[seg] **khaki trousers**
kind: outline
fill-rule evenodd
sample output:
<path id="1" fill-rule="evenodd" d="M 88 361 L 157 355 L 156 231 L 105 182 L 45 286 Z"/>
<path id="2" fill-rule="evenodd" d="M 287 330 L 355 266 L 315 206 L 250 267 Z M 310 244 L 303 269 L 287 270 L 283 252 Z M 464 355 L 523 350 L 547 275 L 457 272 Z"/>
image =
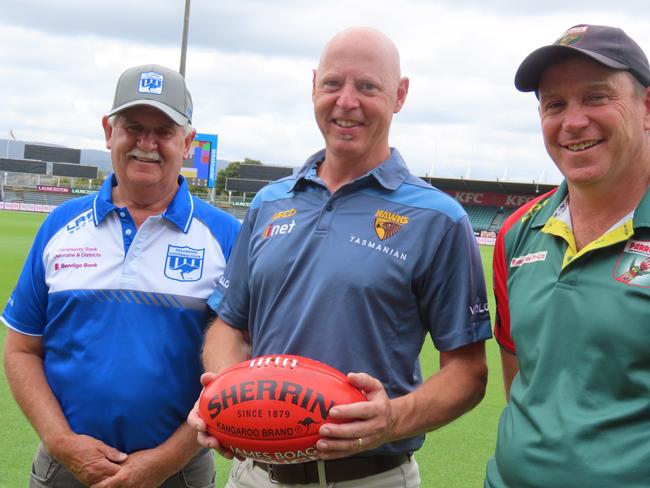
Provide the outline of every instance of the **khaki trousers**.
<path id="1" fill-rule="evenodd" d="M 86 488 L 68 470 L 51 456 L 40 443 L 33 461 L 30 479 L 29 488 Z M 198 454 L 188 462 L 182 470 L 172 476 L 163 483 L 160 488 L 215 488 L 215 471 L 212 451 L 205 451 Z"/>

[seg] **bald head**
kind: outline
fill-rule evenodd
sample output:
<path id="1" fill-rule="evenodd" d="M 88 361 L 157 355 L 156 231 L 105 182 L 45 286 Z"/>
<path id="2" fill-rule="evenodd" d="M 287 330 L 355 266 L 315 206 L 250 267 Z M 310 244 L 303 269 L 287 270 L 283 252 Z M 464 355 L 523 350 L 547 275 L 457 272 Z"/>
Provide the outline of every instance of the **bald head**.
<path id="1" fill-rule="evenodd" d="M 390 155 L 388 136 L 393 115 L 401 110 L 407 95 L 409 83 L 408 78 L 401 77 L 399 56 L 396 46 L 385 34 L 367 27 L 353 27 L 340 32 L 327 43 L 320 58 L 318 68 L 314 71 L 312 93 L 315 117 L 326 143 L 326 161 L 331 168 L 339 162 L 343 166 L 356 168 L 354 174 L 358 176 L 374 168 Z"/>
<path id="2" fill-rule="evenodd" d="M 323 50 L 319 62 L 317 73 L 325 66 L 329 65 L 332 59 L 341 59 L 354 57 L 372 59 L 383 67 L 390 83 L 396 86 L 401 77 L 399 53 L 394 43 L 383 33 L 375 29 L 367 27 L 351 27 L 336 34 L 326 45 Z"/>

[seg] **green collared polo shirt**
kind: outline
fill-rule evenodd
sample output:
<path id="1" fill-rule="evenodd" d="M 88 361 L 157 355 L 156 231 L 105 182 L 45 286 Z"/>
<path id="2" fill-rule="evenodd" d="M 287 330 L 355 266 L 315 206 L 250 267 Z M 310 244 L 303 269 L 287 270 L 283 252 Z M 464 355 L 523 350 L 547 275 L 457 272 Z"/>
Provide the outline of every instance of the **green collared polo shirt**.
<path id="1" fill-rule="evenodd" d="M 494 277 L 497 302 L 496 337 L 502 347 L 516 354 L 520 370 L 512 382 L 511 398 L 501 416 L 495 456 L 488 463 L 485 486 L 491 488 L 645 488 L 650 486 L 650 191 L 646 194 L 634 213 L 578 252 L 565 207 L 567 190 L 565 182 L 558 189 L 527 204 L 506 220 L 497 240 L 494 259 Z"/>

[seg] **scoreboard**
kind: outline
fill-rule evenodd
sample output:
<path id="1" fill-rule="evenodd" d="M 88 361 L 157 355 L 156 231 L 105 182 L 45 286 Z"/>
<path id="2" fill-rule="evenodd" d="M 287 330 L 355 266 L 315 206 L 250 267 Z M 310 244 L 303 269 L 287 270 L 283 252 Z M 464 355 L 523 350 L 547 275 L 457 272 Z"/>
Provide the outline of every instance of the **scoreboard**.
<path id="1" fill-rule="evenodd" d="M 217 167 L 217 154 L 218 136 L 215 134 L 209 134 L 197 133 L 192 143 L 190 150 L 190 158 L 184 161 L 181 173 L 187 178 L 191 178 L 201 180 L 205 180 L 210 188 L 214 187 L 216 179 Z"/>

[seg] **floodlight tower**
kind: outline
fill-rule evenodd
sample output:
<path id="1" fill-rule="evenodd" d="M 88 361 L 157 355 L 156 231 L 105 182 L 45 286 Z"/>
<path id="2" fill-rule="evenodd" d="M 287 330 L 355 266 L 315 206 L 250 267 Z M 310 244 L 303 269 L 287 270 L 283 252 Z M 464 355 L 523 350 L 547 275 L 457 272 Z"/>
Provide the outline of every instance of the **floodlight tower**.
<path id="1" fill-rule="evenodd" d="M 185 7 L 184 20 L 182 40 L 180 65 L 179 72 L 185 78 L 186 55 L 189 25 L 190 5 L 190 0 L 185 0 Z"/>

